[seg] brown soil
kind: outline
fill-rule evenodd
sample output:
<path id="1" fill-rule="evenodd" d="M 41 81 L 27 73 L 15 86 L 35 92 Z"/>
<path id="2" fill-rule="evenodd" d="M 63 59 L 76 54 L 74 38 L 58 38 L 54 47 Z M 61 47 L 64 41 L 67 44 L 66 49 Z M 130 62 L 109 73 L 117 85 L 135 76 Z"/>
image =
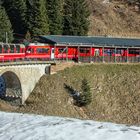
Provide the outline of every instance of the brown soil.
<path id="1" fill-rule="evenodd" d="M 76 63 L 75 64 L 72 60 L 72 62 L 57 62 L 57 64 L 56 65 L 52 65 L 51 68 L 51 74 L 53 74 L 58 73 L 56 72 L 66 69 L 64 68 L 69 68 L 75 65 L 79 65 Z"/>
<path id="2" fill-rule="evenodd" d="M 13 106 L 3 100 L 0 99 L 0 110 L 3 111 L 8 111 L 9 112 L 14 111 L 19 107 Z"/>

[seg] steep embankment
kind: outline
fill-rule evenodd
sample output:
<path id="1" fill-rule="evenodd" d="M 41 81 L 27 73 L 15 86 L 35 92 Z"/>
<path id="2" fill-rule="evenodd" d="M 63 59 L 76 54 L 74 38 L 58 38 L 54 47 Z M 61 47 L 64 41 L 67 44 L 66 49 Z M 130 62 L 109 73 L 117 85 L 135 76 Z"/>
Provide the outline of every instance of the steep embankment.
<path id="1" fill-rule="evenodd" d="M 48 76 L 44 75 L 40 80 L 36 86 L 34 90 L 27 101 L 26 106 L 17 109 L 18 112 L 37 113 L 37 114 L 52 115 L 73 117 L 91 119 L 103 121 L 110 121 L 119 123 L 134 124 L 140 124 L 140 69 L 140 65 L 124 64 L 125 65 L 110 64 L 112 65 L 106 64 L 97 64 L 89 65 L 83 64 L 80 66 L 75 66 L 71 68 L 68 68 L 63 71 L 60 71 L 56 74 Z M 72 99 L 67 92 L 64 87 L 64 83 L 71 86 L 76 89 L 80 91 L 81 82 L 84 77 L 88 79 L 91 89 L 93 97 L 93 101 L 88 107 L 84 108 L 79 108 L 74 106 Z"/>
<path id="2" fill-rule="evenodd" d="M 140 37 L 140 10 L 137 4 L 137 3 L 130 5 L 130 1 L 128 0 L 88 0 L 90 8 L 91 13 L 90 20 L 90 24 L 89 35 L 97 35 L 116 36 L 124 36 L 129 37 L 127 36 L 134 37 Z"/>

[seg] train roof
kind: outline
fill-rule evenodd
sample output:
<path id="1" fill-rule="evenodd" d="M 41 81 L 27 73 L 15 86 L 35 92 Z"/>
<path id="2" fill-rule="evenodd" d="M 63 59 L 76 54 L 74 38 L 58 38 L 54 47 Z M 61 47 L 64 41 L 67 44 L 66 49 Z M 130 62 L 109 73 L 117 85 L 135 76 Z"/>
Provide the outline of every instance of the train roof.
<path id="1" fill-rule="evenodd" d="M 39 40 L 40 39 L 45 43 L 52 44 L 58 46 L 64 45 L 75 46 L 88 46 L 86 47 L 95 46 L 110 46 L 127 47 L 136 47 L 140 48 L 140 38 L 118 38 L 110 37 L 90 36 L 74 36 L 52 35 L 49 35 L 45 36 L 39 36 Z"/>

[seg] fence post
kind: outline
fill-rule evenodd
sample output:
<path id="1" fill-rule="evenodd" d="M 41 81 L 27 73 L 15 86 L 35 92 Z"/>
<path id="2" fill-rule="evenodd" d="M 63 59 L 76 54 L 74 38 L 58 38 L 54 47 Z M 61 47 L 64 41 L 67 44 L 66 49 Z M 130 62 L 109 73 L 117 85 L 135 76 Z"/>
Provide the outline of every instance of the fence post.
<path id="1" fill-rule="evenodd" d="M 116 46 L 115 48 L 115 64 L 116 62 Z"/>
<path id="2" fill-rule="evenodd" d="M 138 62 L 140 62 L 140 49 L 138 49 L 139 51 Z"/>
<path id="3" fill-rule="evenodd" d="M 128 57 L 129 49 L 127 46 L 127 64 L 129 61 L 128 59 L 129 55 Z"/>
<path id="4" fill-rule="evenodd" d="M 77 51 L 78 55 L 77 53 L 78 57 L 78 64 L 80 59 L 79 57 L 80 55 L 79 56 L 80 51 L 80 47 L 78 45 L 78 53 Z"/>
<path id="5" fill-rule="evenodd" d="M 103 58 L 102 56 L 102 62 L 104 63 L 105 62 L 104 59 L 104 47 L 102 47 L 102 54 Z"/>
<path id="6" fill-rule="evenodd" d="M 2 44 L 2 53 L 4 53 L 4 44 Z M 4 58 L 3 56 L 2 61 L 4 64 Z"/>
<path id="7" fill-rule="evenodd" d="M 68 61 L 68 46 L 66 46 L 66 61 Z"/>
<path id="8" fill-rule="evenodd" d="M 54 60 L 55 62 L 55 57 L 56 49 L 56 45 L 54 45 Z"/>
<path id="9" fill-rule="evenodd" d="M 90 64 L 92 60 L 92 45 L 90 48 Z"/>

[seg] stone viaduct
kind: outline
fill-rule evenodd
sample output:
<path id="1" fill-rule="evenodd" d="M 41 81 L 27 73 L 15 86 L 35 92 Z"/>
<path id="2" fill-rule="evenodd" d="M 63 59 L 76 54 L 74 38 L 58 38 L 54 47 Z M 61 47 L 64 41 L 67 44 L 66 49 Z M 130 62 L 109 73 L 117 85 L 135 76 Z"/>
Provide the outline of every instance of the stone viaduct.
<path id="1" fill-rule="evenodd" d="M 25 65 L 21 65 L 5 66 L 1 66 L 0 69 L 0 96 L 6 96 L 7 92 L 11 90 L 12 92 L 14 89 L 15 94 L 14 96 L 20 97 L 22 104 L 24 104 L 24 103 L 34 88 L 36 84 L 43 74 L 50 74 L 50 64 L 30 64 Z M 10 96 L 9 94 L 8 96 Z"/>

